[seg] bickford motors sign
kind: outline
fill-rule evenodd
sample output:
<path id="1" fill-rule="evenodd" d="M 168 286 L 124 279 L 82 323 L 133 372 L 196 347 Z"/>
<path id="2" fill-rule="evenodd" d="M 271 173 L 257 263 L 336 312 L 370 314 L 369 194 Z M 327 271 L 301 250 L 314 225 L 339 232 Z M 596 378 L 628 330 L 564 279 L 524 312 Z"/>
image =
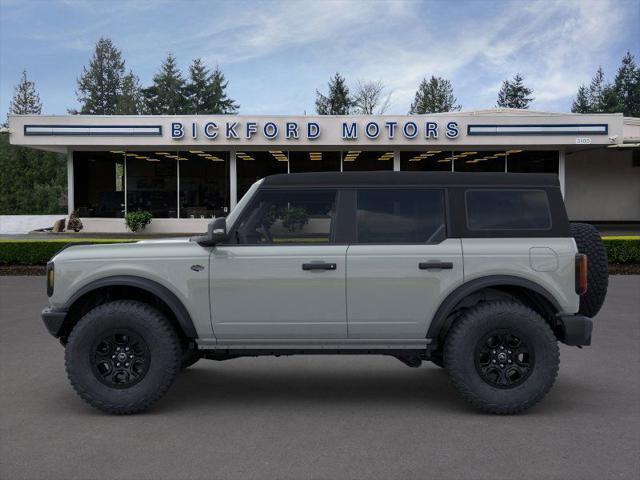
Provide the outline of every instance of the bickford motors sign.
<path id="1" fill-rule="evenodd" d="M 318 122 L 312 121 L 301 122 L 297 121 L 286 121 L 282 122 L 268 121 L 263 123 L 255 121 L 233 121 L 219 122 L 211 121 L 199 122 L 177 122 L 171 122 L 171 138 L 175 140 L 205 138 L 212 141 L 221 138 L 229 140 L 240 139 L 251 140 L 258 136 L 270 141 L 281 140 L 297 140 L 303 138 L 311 141 L 321 138 L 324 129 Z M 391 120 L 387 121 L 369 121 L 365 122 L 347 121 L 336 122 L 330 126 L 336 128 L 340 132 L 331 132 L 333 137 L 339 136 L 342 140 L 356 140 L 364 136 L 370 140 L 382 138 L 393 141 L 397 137 L 402 137 L 409 140 L 419 138 L 438 140 L 441 135 L 453 140 L 459 136 L 460 130 L 458 123 L 454 121 L 449 121 L 442 125 L 434 121 L 419 121 L 409 120 L 400 122 Z"/>

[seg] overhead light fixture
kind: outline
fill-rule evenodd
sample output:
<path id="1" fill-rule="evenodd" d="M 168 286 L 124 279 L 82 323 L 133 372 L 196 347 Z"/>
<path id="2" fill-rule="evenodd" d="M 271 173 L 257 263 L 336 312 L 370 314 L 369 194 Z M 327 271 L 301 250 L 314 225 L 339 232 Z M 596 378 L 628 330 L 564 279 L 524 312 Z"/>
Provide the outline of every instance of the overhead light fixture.
<path id="1" fill-rule="evenodd" d="M 436 154 L 436 153 L 440 153 L 443 151 L 438 150 L 435 150 L 431 151 L 427 151 L 427 153 Z"/>
<path id="2" fill-rule="evenodd" d="M 519 153 L 523 151 L 524 150 L 510 150 L 505 153 L 510 154 Z"/>
<path id="3" fill-rule="evenodd" d="M 506 156 L 506 153 L 496 153 L 495 156 L 498 157 L 502 156 Z"/>
<path id="4" fill-rule="evenodd" d="M 135 158 L 140 159 L 147 159 L 150 157 L 144 156 L 135 155 Z"/>
<path id="5" fill-rule="evenodd" d="M 117 154 L 123 154 L 126 152 L 122 151 L 110 151 L 110 153 Z"/>
<path id="6" fill-rule="evenodd" d="M 451 158 L 446 158 L 442 159 L 436 161 L 439 163 L 449 163 L 451 160 Z"/>
<path id="7" fill-rule="evenodd" d="M 159 159 L 151 158 L 146 158 L 146 161 L 151 162 L 160 162 L 160 160 Z"/>
<path id="8" fill-rule="evenodd" d="M 160 155 L 167 156 L 171 154 L 168 152 L 153 152 L 157 155 Z"/>
<path id="9" fill-rule="evenodd" d="M 201 151 L 189 151 L 189 153 L 196 154 L 202 154 L 205 152 Z"/>
<path id="10" fill-rule="evenodd" d="M 138 156 L 137 155 L 136 153 L 125 153 L 125 156 L 134 157 Z"/>

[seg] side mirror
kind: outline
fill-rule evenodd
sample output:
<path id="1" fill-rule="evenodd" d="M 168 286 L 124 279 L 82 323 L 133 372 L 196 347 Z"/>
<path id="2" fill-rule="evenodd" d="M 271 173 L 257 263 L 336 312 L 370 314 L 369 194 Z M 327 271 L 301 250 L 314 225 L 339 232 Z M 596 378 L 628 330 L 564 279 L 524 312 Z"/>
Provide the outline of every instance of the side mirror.
<path id="1" fill-rule="evenodd" d="M 227 239 L 226 218 L 224 217 L 219 217 L 213 221 L 208 224 L 208 239 L 212 246 L 213 245 L 223 242 Z"/>
<path id="2" fill-rule="evenodd" d="M 208 229 L 207 234 L 202 236 L 192 237 L 190 240 L 196 242 L 202 246 L 213 246 L 219 243 L 223 242 L 227 239 L 226 218 L 224 217 L 219 217 L 208 224 Z"/>

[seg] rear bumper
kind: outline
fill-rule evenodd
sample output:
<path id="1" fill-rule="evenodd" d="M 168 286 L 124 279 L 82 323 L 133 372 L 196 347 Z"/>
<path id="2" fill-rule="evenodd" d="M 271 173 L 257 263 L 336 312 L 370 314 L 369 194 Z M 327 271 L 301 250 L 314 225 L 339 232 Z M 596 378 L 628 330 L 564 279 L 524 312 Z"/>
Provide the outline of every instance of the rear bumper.
<path id="1" fill-rule="evenodd" d="M 560 340 L 567 345 L 574 346 L 582 346 L 591 345 L 591 339 L 593 326 L 593 322 L 591 318 L 579 315 L 562 315 L 558 317 L 558 327 Z"/>
<path id="2" fill-rule="evenodd" d="M 63 323 L 67 315 L 67 311 L 65 310 L 56 309 L 51 307 L 46 307 L 42 312 L 42 318 L 45 325 L 50 334 L 57 338 L 60 337 L 60 332 L 61 332 Z"/>

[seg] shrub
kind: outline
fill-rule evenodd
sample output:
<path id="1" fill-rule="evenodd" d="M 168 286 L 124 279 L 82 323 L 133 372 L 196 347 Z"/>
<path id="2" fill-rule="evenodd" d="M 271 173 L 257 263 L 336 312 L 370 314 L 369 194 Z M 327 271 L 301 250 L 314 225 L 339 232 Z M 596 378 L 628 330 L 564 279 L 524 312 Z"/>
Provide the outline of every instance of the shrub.
<path id="1" fill-rule="evenodd" d="M 607 252 L 609 263 L 618 263 L 623 264 L 640 263 L 640 236 L 631 236 L 627 237 L 604 237 L 603 240 L 605 248 Z"/>
<path id="2" fill-rule="evenodd" d="M 74 238 L 72 239 L 36 240 L 8 240 L 0 239 L 0 265 L 41 265 L 45 264 L 57 253 L 67 245 L 71 243 L 103 244 L 132 242 L 138 240 L 124 239 L 80 239 Z"/>
<path id="3" fill-rule="evenodd" d="M 78 211 L 74 210 L 71 214 L 67 223 L 67 230 L 73 230 L 74 232 L 78 232 L 83 229 L 83 225 L 78 215 Z"/>
<path id="4" fill-rule="evenodd" d="M 152 220 L 152 216 L 150 212 L 146 211 L 139 211 L 135 212 L 129 212 L 125 217 L 125 222 L 127 226 L 132 232 L 136 232 L 145 228 Z"/>

